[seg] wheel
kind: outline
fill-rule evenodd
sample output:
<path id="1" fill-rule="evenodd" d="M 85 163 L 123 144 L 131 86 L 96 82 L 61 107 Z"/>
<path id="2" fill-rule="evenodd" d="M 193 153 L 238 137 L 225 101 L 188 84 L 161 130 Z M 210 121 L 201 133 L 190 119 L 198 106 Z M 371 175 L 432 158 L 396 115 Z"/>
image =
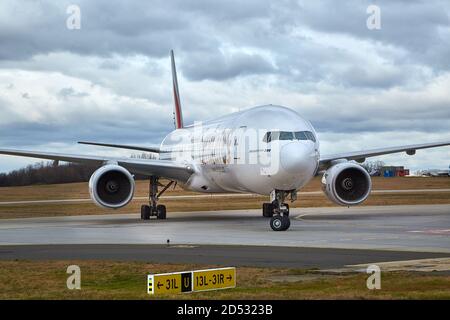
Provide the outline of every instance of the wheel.
<path id="1" fill-rule="evenodd" d="M 287 230 L 290 226 L 290 221 L 289 217 L 285 216 L 276 215 L 271 218 L 270 223 L 272 230 L 277 231 L 283 231 Z"/>
<path id="2" fill-rule="evenodd" d="M 270 221 L 270 225 L 272 229 L 272 230 L 277 231 L 283 231 L 284 224 L 283 221 L 283 217 L 279 215 L 276 215 L 272 217 Z"/>
<path id="3" fill-rule="evenodd" d="M 147 205 L 145 205 L 144 208 L 144 220 L 149 220 L 151 216 L 151 207 Z"/>
<path id="4" fill-rule="evenodd" d="M 141 208 L 141 219 L 145 220 L 149 220 L 150 218 L 150 211 L 151 211 L 149 206 L 147 205 L 142 205 Z"/>
<path id="5" fill-rule="evenodd" d="M 263 203 L 263 217 L 272 217 L 273 215 L 273 207 L 272 203 Z"/>
<path id="6" fill-rule="evenodd" d="M 291 222 L 290 224 L 290 220 L 288 216 L 286 215 L 285 214 L 282 218 L 284 221 L 283 220 L 284 224 L 284 230 L 285 230 L 289 229 Z"/>
<path id="7" fill-rule="evenodd" d="M 156 209 L 157 211 L 157 219 L 166 219 L 166 207 L 163 205 L 158 205 Z"/>
<path id="8" fill-rule="evenodd" d="M 158 205 L 157 208 L 157 219 L 166 219 L 166 207 L 163 205 Z"/>

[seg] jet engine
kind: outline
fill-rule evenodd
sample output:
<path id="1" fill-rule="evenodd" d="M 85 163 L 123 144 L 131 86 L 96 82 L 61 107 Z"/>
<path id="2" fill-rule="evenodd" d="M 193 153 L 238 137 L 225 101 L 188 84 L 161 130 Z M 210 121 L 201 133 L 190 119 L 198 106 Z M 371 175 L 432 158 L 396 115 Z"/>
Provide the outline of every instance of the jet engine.
<path id="1" fill-rule="evenodd" d="M 327 170 L 322 177 L 322 189 L 328 198 L 332 201 L 340 205 L 345 206 L 356 205 L 362 203 L 369 196 L 371 189 L 371 180 L 370 176 L 364 168 L 354 163 L 347 162 L 343 162 L 334 165 Z"/>
<path id="2" fill-rule="evenodd" d="M 132 199 L 134 194 L 135 182 L 133 177 L 128 170 L 118 165 L 108 164 L 97 169 L 91 177 L 89 183 L 89 190 L 91 198 L 96 204 L 102 207 L 116 209 L 123 207 L 129 203 Z"/>

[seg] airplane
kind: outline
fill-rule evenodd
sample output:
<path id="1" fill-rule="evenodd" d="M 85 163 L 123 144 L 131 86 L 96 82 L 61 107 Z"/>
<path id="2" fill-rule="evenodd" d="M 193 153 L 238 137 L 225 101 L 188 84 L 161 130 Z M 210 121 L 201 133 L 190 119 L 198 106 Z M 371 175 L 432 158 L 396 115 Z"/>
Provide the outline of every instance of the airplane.
<path id="1" fill-rule="evenodd" d="M 366 158 L 405 151 L 409 155 L 414 155 L 416 150 L 450 145 L 450 141 L 416 144 L 348 152 L 326 155 L 321 155 L 318 137 L 311 123 L 289 108 L 276 105 L 257 106 L 207 121 L 184 126 L 174 55 L 171 49 L 172 88 L 174 99 L 174 120 L 175 130 L 169 133 L 159 145 L 147 146 L 138 146 L 93 142 L 78 142 L 82 144 L 151 152 L 159 155 L 158 159 L 140 159 L 85 155 L 4 149 L 0 149 L 0 154 L 45 159 L 98 166 L 89 181 L 90 196 L 94 203 L 102 207 L 113 209 L 124 207 L 132 200 L 135 188 L 134 174 L 149 176 L 149 203 L 141 206 L 141 220 L 148 220 L 155 215 L 157 219 L 166 219 L 166 207 L 158 203 L 161 196 L 169 187 L 178 184 L 186 189 L 204 193 L 250 193 L 270 196 L 270 201 L 262 205 L 262 216 L 270 219 L 270 228 L 275 231 L 284 231 L 289 229 L 290 224 L 288 200 L 295 201 L 299 190 L 318 174 L 322 174 L 322 190 L 331 201 L 342 206 L 351 206 L 359 204 L 366 200 L 372 190 L 371 178 L 367 171 L 358 164 L 364 162 Z M 160 182 L 161 178 L 169 181 L 164 187 Z"/>
<path id="2" fill-rule="evenodd" d="M 448 170 L 430 169 L 432 170 L 426 170 L 422 171 L 422 175 L 426 176 L 437 177 L 446 176 L 450 176 L 450 169 Z"/>

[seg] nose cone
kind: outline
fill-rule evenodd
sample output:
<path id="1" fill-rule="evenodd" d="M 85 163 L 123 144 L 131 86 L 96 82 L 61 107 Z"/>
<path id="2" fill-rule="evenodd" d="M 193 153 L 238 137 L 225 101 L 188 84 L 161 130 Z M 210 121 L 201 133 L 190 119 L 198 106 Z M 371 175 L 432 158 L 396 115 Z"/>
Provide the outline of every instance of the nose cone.
<path id="1" fill-rule="evenodd" d="M 293 174 L 300 173 L 305 173 L 315 169 L 315 153 L 313 144 L 309 142 L 296 142 L 291 142 L 283 146 L 280 151 L 281 168 L 286 172 Z"/>

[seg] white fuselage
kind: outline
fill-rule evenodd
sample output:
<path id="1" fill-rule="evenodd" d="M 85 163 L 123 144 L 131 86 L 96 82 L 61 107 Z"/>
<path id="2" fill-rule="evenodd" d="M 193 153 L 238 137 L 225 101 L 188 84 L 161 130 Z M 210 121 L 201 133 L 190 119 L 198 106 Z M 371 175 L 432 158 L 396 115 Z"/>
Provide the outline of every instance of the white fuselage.
<path id="1" fill-rule="evenodd" d="M 167 135 L 161 144 L 160 160 L 172 160 L 188 164 L 195 172 L 184 185 L 185 188 L 200 192 L 214 193 L 223 192 L 247 192 L 261 194 L 268 194 L 273 190 L 297 190 L 309 182 L 316 172 L 319 164 L 319 142 L 313 127 L 309 122 L 292 110 L 281 106 L 267 105 L 249 109 L 235 113 L 213 120 L 176 130 Z"/>

